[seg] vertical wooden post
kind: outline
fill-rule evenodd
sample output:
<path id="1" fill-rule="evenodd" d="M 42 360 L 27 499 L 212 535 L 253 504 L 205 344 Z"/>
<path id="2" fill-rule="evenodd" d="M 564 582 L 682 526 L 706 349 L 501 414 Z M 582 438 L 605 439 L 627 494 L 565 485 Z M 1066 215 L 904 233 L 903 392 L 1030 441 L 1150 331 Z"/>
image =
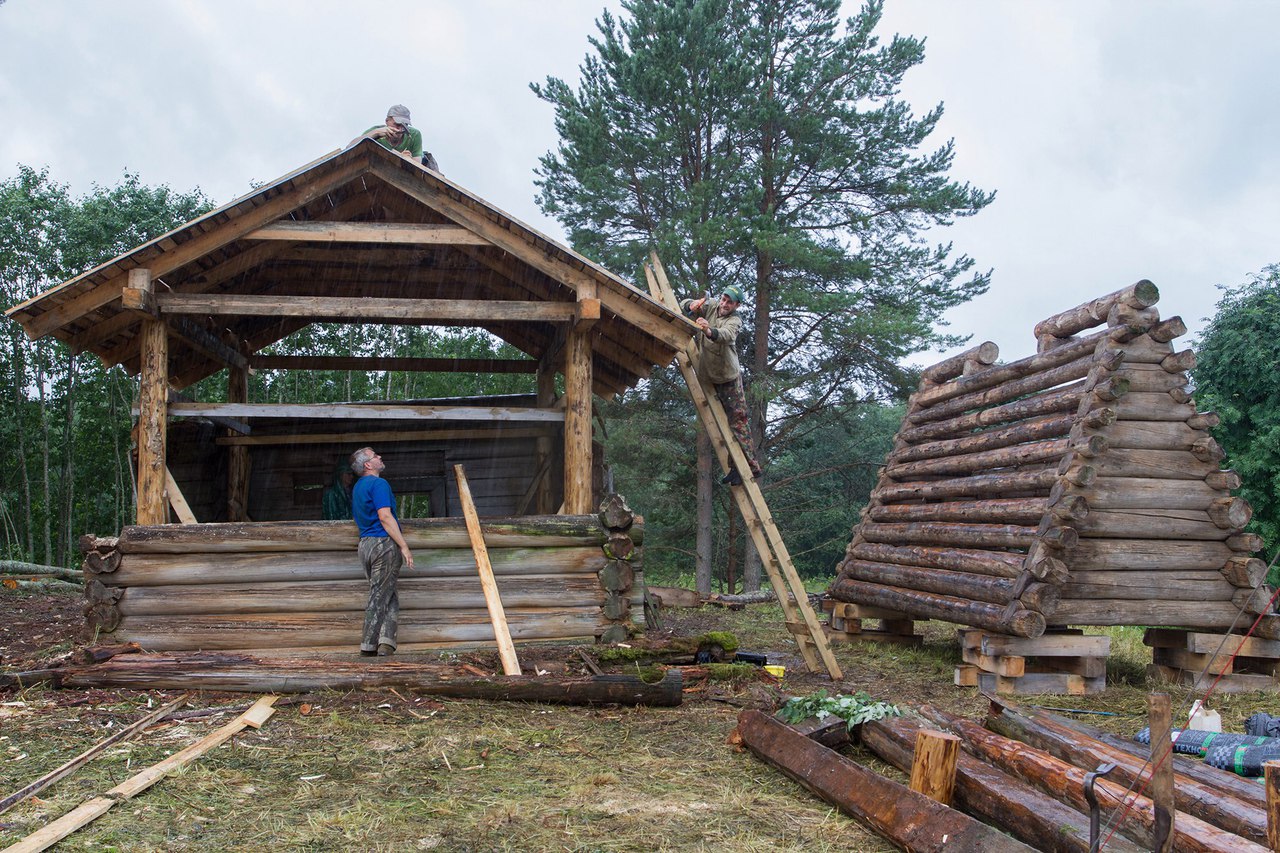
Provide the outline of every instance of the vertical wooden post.
<path id="1" fill-rule="evenodd" d="M 592 354 L 589 323 L 578 322 L 569 330 L 566 349 L 565 372 L 564 477 L 564 511 L 568 514 L 588 514 L 592 512 Z"/>
<path id="2" fill-rule="evenodd" d="M 248 520 L 248 501 L 250 470 L 248 445 L 234 444 L 228 447 L 227 518 L 228 522 L 242 522 Z M 248 369 L 233 366 L 228 368 L 227 402 L 232 403 L 248 403 Z M 233 430 L 227 429 L 228 436 Z"/>
<path id="3" fill-rule="evenodd" d="M 141 324 L 140 349 L 139 412 L 137 436 L 138 463 L 137 482 L 136 522 L 140 525 L 155 525 L 168 523 L 168 501 L 165 491 L 168 389 L 169 385 L 167 334 L 163 321 L 159 319 L 144 319 Z M 128 287 L 151 294 L 153 287 L 149 270 L 139 267 L 128 272 Z"/>
<path id="4" fill-rule="evenodd" d="M 521 671 L 492 568 L 475 506 L 462 465 L 454 464 L 454 470 L 468 534 L 475 558 L 484 596 L 493 627 L 504 675 L 519 676 Z"/>
<path id="5" fill-rule="evenodd" d="M 1267 825 L 1268 843 L 1271 850 L 1280 853 L 1280 761 L 1271 760 L 1264 763 L 1267 812 Z"/>
<path id="6" fill-rule="evenodd" d="M 1148 706 L 1152 775 L 1149 793 L 1154 808 L 1153 849 L 1159 853 L 1171 853 L 1174 849 L 1174 821 L 1176 811 L 1174 785 L 1174 771 L 1171 735 L 1171 712 L 1169 695 L 1165 693 L 1150 693 Z"/>
<path id="7" fill-rule="evenodd" d="M 954 792 L 960 740 L 957 736 L 937 731 L 921 729 L 917 733 L 910 782 L 911 789 L 945 805 L 950 805 Z"/>
<path id="8" fill-rule="evenodd" d="M 545 358 L 539 364 L 536 376 L 536 405 L 540 408 L 550 408 L 555 404 L 556 398 L 555 381 L 556 373 L 555 364 Z M 542 477 L 538 485 L 534 505 L 536 514 L 548 514 L 553 513 L 552 476 L 548 475 Z M 536 462 L 535 471 L 542 471 L 550 467 L 552 456 L 551 443 L 553 439 L 549 436 L 540 436 L 536 441 Z"/>

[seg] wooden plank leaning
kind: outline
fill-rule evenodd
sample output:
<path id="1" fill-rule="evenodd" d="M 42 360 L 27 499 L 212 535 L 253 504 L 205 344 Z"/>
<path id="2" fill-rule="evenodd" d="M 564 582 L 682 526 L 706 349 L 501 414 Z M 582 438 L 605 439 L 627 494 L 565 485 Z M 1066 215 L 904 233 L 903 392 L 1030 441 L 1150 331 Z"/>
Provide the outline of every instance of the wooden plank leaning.
<path id="1" fill-rule="evenodd" d="M 45 789 L 88 762 L 113 744 L 125 739 L 153 724 L 162 720 L 188 700 L 190 694 L 185 694 L 176 700 L 153 710 L 138 720 L 101 741 L 89 749 L 0 801 L 0 815 L 17 804 Z"/>
<path id="2" fill-rule="evenodd" d="M 521 671 L 501 600 L 499 594 L 475 506 L 462 464 L 455 464 L 454 469 L 468 533 L 476 561 L 486 604 L 492 623 L 504 674 L 508 676 L 521 675 Z"/>
<path id="3" fill-rule="evenodd" d="M 273 706 L 279 697 L 263 696 L 248 710 L 231 722 L 197 742 L 164 760 L 144 770 L 100 796 L 92 798 L 58 819 L 6 849 L 1 853 L 35 853 L 46 849 L 102 815 L 118 802 L 130 799 L 150 787 L 170 773 L 225 742 L 247 727 L 259 728 L 274 712 Z"/>
<path id="4" fill-rule="evenodd" d="M 785 616 L 789 632 L 794 636 L 809 670 L 815 672 L 824 666 L 833 681 L 843 677 L 824 630 L 808 601 L 808 593 L 794 568 L 787 549 L 761 491 L 753 478 L 747 476 L 742 484 L 730 490 L 760 556 Z M 677 353 L 676 361 L 689 390 L 696 409 L 704 423 L 721 466 L 726 470 L 750 471 L 745 456 L 733 435 L 723 408 L 716 397 L 705 389 L 692 367 L 692 341 L 685 351 Z M 674 311 L 679 311 L 679 305 L 656 253 L 652 251 L 645 272 L 653 297 Z"/>

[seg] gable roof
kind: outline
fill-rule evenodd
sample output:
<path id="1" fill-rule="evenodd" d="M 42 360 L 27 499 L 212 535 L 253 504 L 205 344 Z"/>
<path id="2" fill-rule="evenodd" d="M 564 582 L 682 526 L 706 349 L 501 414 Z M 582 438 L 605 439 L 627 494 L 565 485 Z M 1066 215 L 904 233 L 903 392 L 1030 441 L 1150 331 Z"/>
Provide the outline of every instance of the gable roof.
<path id="1" fill-rule="evenodd" d="M 599 299 L 600 317 L 591 330 L 595 392 L 608 398 L 648 376 L 654 365 L 666 365 L 697 328 L 627 282 L 443 177 L 368 140 L 329 155 L 6 311 L 34 340 L 51 334 L 79 352 L 92 351 L 105 362 L 137 373 L 142 315 L 123 299 L 131 269 L 148 268 L 158 297 L 251 297 L 240 301 L 221 301 L 215 316 L 187 307 L 184 316 L 170 320 L 170 375 L 180 388 L 219 371 L 240 352 L 251 355 L 313 322 L 333 319 L 338 302 L 327 303 L 328 315 L 284 316 L 294 312 L 262 310 L 262 298 L 311 297 L 314 304 L 340 297 L 368 314 L 373 300 L 387 300 L 388 313 L 374 321 L 481 326 L 535 359 L 561 360 L 565 325 L 581 299 Z M 410 300 L 442 300 L 429 305 L 473 305 L 433 321 L 417 313 L 409 320 L 391 310 Z M 484 316 L 484 302 L 565 304 L 524 318 L 510 312 Z"/>

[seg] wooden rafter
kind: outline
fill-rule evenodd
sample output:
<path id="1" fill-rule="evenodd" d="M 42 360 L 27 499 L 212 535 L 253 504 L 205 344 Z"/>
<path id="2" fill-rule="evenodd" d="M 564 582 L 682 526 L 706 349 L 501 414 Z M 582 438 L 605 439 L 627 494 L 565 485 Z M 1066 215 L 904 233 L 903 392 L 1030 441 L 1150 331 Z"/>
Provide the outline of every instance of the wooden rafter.
<path id="1" fill-rule="evenodd" d="M 285 222 L 281 221 L 258 229 L 246 235 L 247 240 L 278 240 L 320 242 L 365 243 L 389 243 L 415 245 L 489 245 L 487 240 L 459 226 L 415 223 L 353 222 Z"/>

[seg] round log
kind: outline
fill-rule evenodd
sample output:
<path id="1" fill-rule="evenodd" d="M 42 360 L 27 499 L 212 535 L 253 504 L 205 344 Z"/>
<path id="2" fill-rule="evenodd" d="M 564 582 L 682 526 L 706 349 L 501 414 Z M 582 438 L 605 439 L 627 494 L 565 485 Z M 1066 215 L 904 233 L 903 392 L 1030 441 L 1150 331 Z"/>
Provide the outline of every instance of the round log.
<path id="1" fill-rule="evenodd" d="M 1233 554 L 1226 542 L 1173 540 L 1162 539 L 1082 538 L 1065 556 L 1074 571 L 1105 570 L 1156 573 L 1167 571 L 1203 571 L 1221 567 Z"/>
<path id="2" fill-rule="evenodd" d="M 1126 395 L 1115 404 L 1119 421 L 1186 421 L 1196 413 L 1194 407 L 1185 403 L 1175 403 L 1168 394 L 1146 393 L 1135 393 Z"/>
<path id="3" fill-rule="evenodd" d="M 1116 304 L 1110 309 L 1107 316 L 1107 322 L 1109 326 L 1118 327 L 1130 327 L 1137 326 L 1149 328 L 1159 323 L 1160 318 L 1158 310 L 1152 307 L 1142 308 L 1121 304 Z"/>
<path id="4" fill-rule="evenodd" d="M 1075 418 L 1069 415 L 1058 415 L 1023 422 L 1009 427 L 995 429 L 961 438 L 934 441 L 906 447 L 891 454 L 888 460 L 889 464 L 905 463 L 913 461 L 951 456 L 1006 447 L 1027 442 L 1062 437 L 1071 430 Z"/>
<path id="5" fill-rule="evenodd" d="M 1089 512 L 1089 503 L 1085 498 L 1079 495 L 1073 495 L 1063 494 L 1055 500 L 1048 501 L 1048 509 L 1052 516 L 1059 522 L 1078 521 L 1087 517 Z"/>
<path id="6" fill-rule="evenodd" d="M 1069 572 L 1064 562 L 1053 554 L 1052 550 L 1037 543 L 1032 546 L 1023 561 L 1023 568 L 1032 577 L 1056 585 L 1063 583 L 1069 576 Z"/>
<path id="7" fill-rule="evenodd" d="M 1248 501 L 1240 497 L 1224 497 L 1213 499 L 1208 508 L 1208 513 L 1211 520 L 1219 527 L 1234 530 L 1240 530 L 1248 524 L 1252 517 L 1253 511 Z"/>
<path id="8" fill-rule="evenodd" d="M 1119 477 L 1158 478 L 1203 481 L 1208 474 L 1217 469 L 1217 464 L 1200 461 L 1188 451 L 1173 451 L 1112 448 L 1106 455 L 1095 460 L 1094 464 L 1100 477 Z"/>
<path id="9" fill-rule="evenodd" d="M 597 516 L 601 525 L 609 531 L 623 532 L 630 529 L 634 521 L 634 514 L 622 496 L 615 493 L 608 496 L 602 504 Z"/>
<path id="10" fill-rule="evenodd" d="M 1231 550 L 1248 554 L 1255 553 L 1262 550 L 1264 546 L 1264 540 L 1259 534 L 1253 533 L 1237 533 L 1227 538 L 1226 544 Z"/>
<path id="11" fill-rule="evenodd" d="M 1191 447 L 1191 454 L 1201 461 L 1217 464 L 1226 456 L 1225 452 L 1215 439 L 1210 436 L 1203 436 L 1194 441 Z"/>
<path id="12" fill-rule="evenodd" d="M 1221 493 L 1203 481 L 1129 477 L 1102 477 L 1096 479 L 1092 485 L 1079 492 L 1088 499 L 1091 508 L 1104 510 L 1123 509 L 1192 509 L 1207 510 L 1215 499 L 1221 497 Z"/>
<path id="13" fill-rule="evenodd" d="M 1151 282 L 1144 279 L 1132 285 L 1049 317 L 1037 323 L 1034 329 L 1035 336 L 1054 335 L 1058 337 L 1067 337 L 1105 322 L 1112 307 L 1117 304 L 1123 304 L 1140 309 L 1156 304 L 1159 298 L 1158 288 Z"/>
<path id="14" fill-rule="evenodd" d="M 921 591 L 998 604 L 1007 604 L 1016 597 L 1015 581 L 1011 579 L 931 568 L 916 567 L 851 559 L 847 559 L 840 565 L 839 576 L 881 585 L 896 587 L 906 590 Z"/>
<path id="15" fill-rule="evenodd" d="M 1232 605 L 1249 614 L 1254 615 L 1264 614 L 1270 612 L 1272 608 L 1272 598 L 1274 590 L 1264 585 L 1256 589 L 1237 589 L 1231 600 Z"/>
<path id="16" fill-rule="evenodd" d="M 98 537 L 93 534 L 85 534 L 79 537 L 78 542 L 79 547 L 82 553 L 87 555 L 91 551 L 96 550 L 104 554 L 116 550 L 118 543 L 118 537 Z"/>
<path id="17" fill-rule="evenodd" d="M 883 482 L 875 488 L 874 496 L 885 504 L 917 500 L 931 500 L 966 497 L 979 498 L 991 498 L 1021 494 L 1045 493 L 1059 479 L 1055 468 L 1046 468 L 1038 471 L 1004 474 L 989 474 L 941 480 L 906 482 Z"/>
<path id="18" fill-rule="evenodd" d="M 611 532 L 607 541 L 603 547 L 605 555 L 611 559 L 628 560 L 635 554 L 635 546 L 631 538 L 624 533 L 618 532 Z"/>
<path id="19" fill-rule="evenodd" d="M 1150 330 L 1149 335 L 1156 342 L 1166 343 L 1186 334 L 1187 328 L 1179 315 L 1166 319 Z"/>
<path id="20" fill-rule="evenodd" d="M 95 550 L 88 551 L 85 555 L 85 568 L 93 573 L 102 574 L 109 574 L 116 571 L 120 564 L 122 555 L 120 551 L 113 549 L 106 552 Z"/>
<path id="21" fill-rule="evenodd" d="M 977 523 L 1016 524 L 1030 525 L 1038 523 L 1048 507 L 1046 498 L 1017 498 L 1009 499 L 970 501 L 958 501 L 928 504 L 900 504 L 873 506 L 869 508 L 869 516 L 873 521 L 890 523 L 901 522 L 946 521 Z"/>
<path id="22" fill-rule="evenodd" d="M 1161 367 L 1169 373 L 1184 373 L 1194 370 L 1197 364 L 1197 359 L 1194 350 L 1187 349 L 1167 356 L 1160 361 Z"/>
<path id="23" fill-rule="evenodd" d="M 1242 480 L 1238 473 L 1230 469 L 1211 472 L 1205 477 L 1205 484 L 1213 489 L 1219 490 L 1232 491 L 1240 488 L 1242 484 Z"/>
<path id="24" fill-rule="evenodd" d="M 1148 365 L 1131 365 L 1115 372 L 1114 376 L 1127 380 L 1129 391 L 1133 393 L 1167 393 L 1175 389 L 1183 388 L 1187 385 L 1188 379 L 1184 373 L 1169 373 L 1159 368 L 1155 370 L 1139 370 Z"/>
<path id="25" fill-rule="evenodd" d="M 1193 429 L 1202 430 L 1213 429 L 1220 425 L 1221 419 L 1217 413 L 1211 412 L 1194 414 L 1186 420 L 1186 425 Z"/>
<path id="26" fill-rule="evenodd" d="M 986 472 L 994 468 L 1018 467 L 1060 459 L 1069 451 L 1071 445 L 1067 439 L 1052 439 L 1014 446 L 938 459 L 932 459 L 900 464 L 890 464 L 885 469 L 885 475 L 899 481 L 931 476 L 942 476 Z"/>
<path id="27" fill-rule="evenodd" d="M 1016 578 L 1022 572 L 1023 556 L 1016 553 L 970 549 L 885 544 L 865 542 L 851 544 L 847 551 L 847 558 L 867 561 L 933 568 L 1007 578 Z"/>
<path id="28" fill-rule="evenodd" d="M 909 545 L 946 546 L 951 545 L 983 549 L 1027 549 L 1037 537 L 1036 528 L 1023 526 L 918 522 L 898 524 L 864 523 L 858 531 L 868 542 L 896 545 Z"/>
<path id="29" fill-rule="evenodd" d="M 1097 339 L 1091 337 L 1078 340 L 1047 352 L 1037 354 L 1008 364 L 993 366 L 943 384 L 938 385 L 916 393 L 912 398 L 912 404 L 917 407 L 930 407 L 954 398 L 991 388 L 1065 365 L 1092 353 L 1097 344 Z"/>
<path id="30" fill-rule="evenodd" d="M 1193 397 L 1190 391 L 1185 388 L 1173 388 L 1168 391 L 1168 396 L 1176 403 L 1182 404 L 1185 403 L 1193 403 Z"/>
<path id="31" fill-rule="evenodd" d="M 1242 555 L 1232 555 L 1223 566 L 1222 573 L 1225 578 L 1236 587 L 1252 589 L 1258 587 L 1266 577 L 1268 569 L 1267 565 L 1263 560 Z"/>
<path id="32" fill-rule="evenodd" d="M 1015 422 L 1040 416 L 1064 412 L 1075 413 L 1084 394 L 1084 382 L 1078 382 L 1071 385 L 1031 396 L 1001 405 L 931 423 L 927 423 L 902 429 L 897 436 L 908 444 L 948 437 L 963 437 L 978 429 Z"/>
<path id="33" fill-rule="evenodd" d="M 906 420 L 913 425 L 947 419 L 974 409 L 989 407 L 1008 402 L 1035 392 L 1044 390 L 1085 377 L 1095 362 L 1090 354 L 1063 365 L 1006 382 L 987 389 L 957 396 L 927 408 L 910 413 Z"/>
<path id="34" fill-rule="evenodd" d="M 1128 393 L 1129 389 L 1128 381 L 1122 377 L 1113 377 L 1093 385 L 1092 392 L 1096 399 L 1108 402 L 1116 401 Z"/>
<path id="35" fill-rule="evenodd" d="M 1005 606 L 959 598 L 868 583 L 840 576 L 831 585 L 827 594 L 838 600 L 897 611 L 921 618 L 939 619 L 1002 633 L 1033 638 L 1043 635 L 1045 624 L 1043 615 L 1033 611 L 1019 610 L 1008 616 Z"/>
<path id="36" fill-rule="evenodd" d="M 1027 608 L 1047 616 L 1052 615 L 1060 603 L 1061 593 L 1057 584 L 1045 583 L 1030 583 L 1024 590 L 1019 598 L 1022 604 Z"/>
<path id="37" fill-rule="evenodd" d="M 944 360 L 924 370 L 921 375 L 923 382 L 934 384 L 941 383 L 961 375 L 964 369 L 965 364 L 970 361 L 985 365 L 995 364 L 999 355 L 999 348 L 994 342 L 986 341 L 957 355 Z"/>
<path id="38" fill-rule="evenodd" d="M 1169 510 L 1147 511 L 1098 510 L 1090 513 L 1086 519 L 1078 523 L 1080 533 L 1089 538 L 1160 539 L 1219 541 L 1227 539 L 1232 530 L 1221 528 L 1212 521 L 1206 511 L 1196 510 Z"/>

